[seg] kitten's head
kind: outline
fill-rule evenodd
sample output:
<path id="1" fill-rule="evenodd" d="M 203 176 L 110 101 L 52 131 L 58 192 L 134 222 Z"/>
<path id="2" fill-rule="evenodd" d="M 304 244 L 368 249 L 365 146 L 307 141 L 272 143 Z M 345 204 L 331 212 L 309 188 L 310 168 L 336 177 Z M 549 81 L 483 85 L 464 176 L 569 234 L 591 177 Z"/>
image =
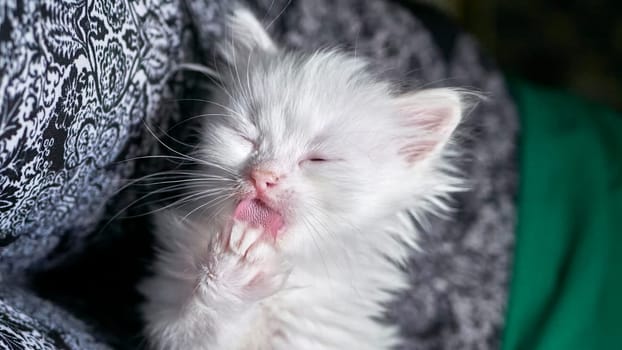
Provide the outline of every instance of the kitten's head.
<path id="1" fill-rule="evenodd" d="M 231 188 L 232 183 L 236 184 L 229 215 L 265 226 L 284 248 L 299 252 L 312 250 L 339 235 L 363 235 L 368 227 L 409 206 L 423 205 L 436 201 L 438 196 L 455 189 L 456 182 L 442 170 L 444 166 L 443 154 L 451 135 L 460 121 L 463 108 L 460 93 L 449 89 L 432 89 L 397 95 L 389 83 L 380 80 L 370 73 L 364 61 L 336 51 L 320 51 L 309 55 L 284 51 L 278 48 L 255 18 L 247 10 L 236 10 L 231 18 L 229 27 L 232 40 L 221 44 L 220 52 L 226 63 L 219 70 L 222 86 L 216 93 L 206 119 L 200 158 L 209 164 L 207 171 L 232 179 L 215 183 L 213 187 Z"/>

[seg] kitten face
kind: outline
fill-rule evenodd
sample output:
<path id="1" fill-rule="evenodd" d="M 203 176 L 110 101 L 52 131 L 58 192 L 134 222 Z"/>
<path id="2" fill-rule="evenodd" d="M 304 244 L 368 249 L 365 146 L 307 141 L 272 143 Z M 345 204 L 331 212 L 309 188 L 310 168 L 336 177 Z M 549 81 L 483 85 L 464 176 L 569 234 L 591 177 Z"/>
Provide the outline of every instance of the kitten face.
<path id="1" fill-rule="evenodd" d="M 318 52 L 308 56 L 278 50 L 254 18 L 238 11 L 231 22 L 233 41 L 220 49 L 228 64 L 220 69 L 222 88 L 213 98 L 214 103 L 207 112 L 213 117 L 206 118 L 200 156 L 207 164 L 205 172 L 215 173 L 227 179 L 213 184 L 210 191 L 233 187 L 229 207 L 235 208 L 228 214 L 264 226 L 284 248 L 297 252 L 314 249 L 338 235 L 356 235 L 373 223 L 404 208 L 419 192 L 424 193 L 443 147 L 459 121 L 461 108 L 459 95 L 451 90 L 431 90 L 403 96 L 394 95 L 388 83 L 380 81 L 370 74 L 364 61 L 333 51 Z"/>

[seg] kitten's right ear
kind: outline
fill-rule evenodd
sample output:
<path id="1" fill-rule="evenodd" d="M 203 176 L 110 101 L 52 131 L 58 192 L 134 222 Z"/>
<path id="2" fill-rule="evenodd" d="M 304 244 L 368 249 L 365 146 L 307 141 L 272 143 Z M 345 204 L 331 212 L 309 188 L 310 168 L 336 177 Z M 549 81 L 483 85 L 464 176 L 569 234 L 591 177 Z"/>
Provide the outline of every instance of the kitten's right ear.
<path id="1" fill-rule="evenodd" d="M 236 7 L 227 17 L 225 39 L 217 45 L 217 49 L 221 56 L 230 64 L 234 65 L 239 61 L 246 62 L 249 56 L 252 52 L 257 51 L 264 53 L 272 53 L 277 52 L 277 47 L 265 29 L 251 11 L 243 7 Z"/>

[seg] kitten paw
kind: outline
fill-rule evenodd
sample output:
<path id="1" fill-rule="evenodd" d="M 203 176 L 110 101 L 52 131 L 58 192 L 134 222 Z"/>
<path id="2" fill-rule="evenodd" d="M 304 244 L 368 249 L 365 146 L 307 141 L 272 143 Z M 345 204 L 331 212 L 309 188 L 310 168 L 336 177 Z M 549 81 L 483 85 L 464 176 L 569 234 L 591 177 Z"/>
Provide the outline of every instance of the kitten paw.
<path id="1" fill-rule="evenodd" d="M 266 298 L 278 292 L 283 286 L 289 274 L 290 268 L 271 240 L 265 240 L 266 235 L 261 227 L 253 226 L 245 222 L 235 220 L 232 227 L 225 250 L 226 260 L 226 276 L 222 275 L 238 296 L 245 300 L 256 301 Z"/>

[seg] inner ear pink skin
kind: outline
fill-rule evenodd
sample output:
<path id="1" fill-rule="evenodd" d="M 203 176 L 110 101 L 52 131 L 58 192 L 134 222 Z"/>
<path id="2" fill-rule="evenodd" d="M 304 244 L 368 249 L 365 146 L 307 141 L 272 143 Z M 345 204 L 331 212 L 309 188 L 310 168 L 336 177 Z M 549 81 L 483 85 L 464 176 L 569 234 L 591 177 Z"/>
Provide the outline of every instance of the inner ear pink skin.
<path id="1" fill-rule="evenodd" d="M 428 109 L 405 109 L 401 112 L 411 117 L 401 124 L 407 128 L 413 130 L 414 137 L 408 140 L 405 145 L 400 148 L 398 154 L 405 157 L 408 163 L 412 164 L 422 160 L 438 148 L 443 146 L 447 141 L 456 123 L 452 114 L 454 109 L 442 106 Z"/>
<path id="2" fill-rule="evenodd" d="M 398 154 L 404 157 L 409 164 L 413 164 L 417 162 L 422 161 L 430 152 L 434 150 L 437 145 L 437 142 L 431 141 L 420 141 L 418 142 L 412 142 L 407 144 L 399 149 Z"/>
<path id="3" fill-rule="evenodd" d="M 274 239 L 276 239 L 279 232 L 283 227 L 284 223 L 282 215 L 268 206 L 258 198 L 249 198 L 241 201 L 237 206 L 234 212 L 234 218 L 247 222 L 250 224 L 262 227 L 268 235 Z"/>

